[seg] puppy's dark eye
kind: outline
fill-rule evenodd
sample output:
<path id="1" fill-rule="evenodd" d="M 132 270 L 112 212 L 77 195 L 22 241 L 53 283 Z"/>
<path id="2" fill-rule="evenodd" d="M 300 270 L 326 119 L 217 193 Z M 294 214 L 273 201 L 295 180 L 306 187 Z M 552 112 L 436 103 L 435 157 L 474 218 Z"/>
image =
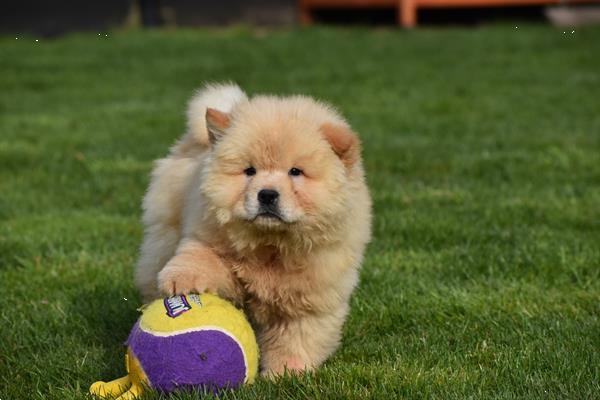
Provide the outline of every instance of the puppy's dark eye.
<path id="1" fill-rule="evenodd" d="M 256 174 L 256 169 L 253 167 L 249 167 L 244 170 L 245 175 L 250 176 L 252 176 Z"/>
<path id="2" fill-rule="evenodd" d="M 289 175 L 294 176 L 299 176 L 303 174 L 303 171 L 297 168 L 293 168 L 289 170 Z"/>

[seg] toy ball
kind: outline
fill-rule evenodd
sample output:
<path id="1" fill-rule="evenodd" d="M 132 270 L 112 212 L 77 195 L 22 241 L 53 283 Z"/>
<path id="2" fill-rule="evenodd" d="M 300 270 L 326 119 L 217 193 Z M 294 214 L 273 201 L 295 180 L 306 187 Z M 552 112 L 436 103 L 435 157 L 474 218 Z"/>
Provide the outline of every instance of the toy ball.
<path id="1" fill-rule="evenodd" d="M 252 383 L 257 375 L 258 367 L 258 347 L 253 330 L 242 312 L 230 303 L 216 296 L 210 294 L 192 295 L 175 296 L 156 300 L 142 308 L 142 315 L 134 326 L 126 342 L 127 350 L 125 361 L 128 376 L 109 382 L 96 382 L 90 388 L 91 393 L 101 397 L 118 396 L 119 400 L 131 399 L 140 395 L 144 387 L 148 386 L 163 392 L 169 392 L 177 388 L 198 387 L 213 391 L 224 388 L 234 388 L 246 383 Z"/>

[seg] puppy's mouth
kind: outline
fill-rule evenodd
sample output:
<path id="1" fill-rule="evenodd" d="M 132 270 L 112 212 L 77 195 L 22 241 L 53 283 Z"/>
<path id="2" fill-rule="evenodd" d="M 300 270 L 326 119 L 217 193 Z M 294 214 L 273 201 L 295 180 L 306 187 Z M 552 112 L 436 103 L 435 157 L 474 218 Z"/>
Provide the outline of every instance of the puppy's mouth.
<path id="1" fill-rule="evenodd" d="M 262 218 L 276 220 L 283 222 L 285 222 L 285 221 L 282 215 L 275 211 L 271 210 L 262 210 L 254 217 L 253 221 L 257 220 L 258 218 Z"/>
<path id="2" fill-rule="evenodd" d="M 277 226 L 282 224 L 287 224 L 288 222 L 284 215 L 277 206 L 273 205 L 260 205 L 257 213 L 251 220 L 252 222 L 262 226 Z"/>

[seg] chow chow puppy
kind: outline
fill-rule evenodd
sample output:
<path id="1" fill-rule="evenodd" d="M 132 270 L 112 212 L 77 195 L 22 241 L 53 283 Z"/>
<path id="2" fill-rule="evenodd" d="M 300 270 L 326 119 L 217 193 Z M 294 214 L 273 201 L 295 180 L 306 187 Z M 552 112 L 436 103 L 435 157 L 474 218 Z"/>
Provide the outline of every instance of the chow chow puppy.
<path id="1" fill-rule="evenodd" d="M 300 371 L 318 367 L 338 346 L 344 321 L 349 309 L 349 298 L 357 282 L 365 247 L 370 238 L 371 202 L 365 181 L 359 140 L 344 119 L 328 105 L 303 96 L 280 97 L 260 96 L 249 98 L 236 85 L 209 85 L 202 89 L 189 104 L 187 133 L 174 145 L 167 157 L 156 161 L 149 189 L 143 201 L 145 234 L 136 271 L 136 284 L 147 301 L 158 296 L 208 291 L 215 293 L 244 307 L 256 329 L 261 351 L 262 374 L 279 375 L 285 370 Z"/>

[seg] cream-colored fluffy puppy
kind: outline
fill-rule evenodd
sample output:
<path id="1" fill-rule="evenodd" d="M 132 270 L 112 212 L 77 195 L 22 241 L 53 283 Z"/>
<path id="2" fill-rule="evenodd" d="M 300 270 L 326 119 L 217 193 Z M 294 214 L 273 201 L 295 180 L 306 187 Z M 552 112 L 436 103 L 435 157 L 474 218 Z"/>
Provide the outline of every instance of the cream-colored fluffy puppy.
<path id="1" fill-rule="evenodd" d="M 244 306 L 256 328 L 261 349 L 261 362 L 264 374 L 279 374 L 286 370 L 302 370 L 317 367 L 336 349 L 340 340 L 342 326 L 348 312 L 350 295 L 356 284 L 365 246 L 370 238 L 371 204 L 364 177 L 359 140 L 342 117 L 327 105 L 302 96 L 285 97 L 257 96 L 250 99 L 236 85 L 210 85 L 201 90 L 191 101 L 188 111 L 188 131 L 173 147 L 168 157 L 156 162 L 150 186 L 143 203 L 145 234 L 136 271 L 136 282 L 146 300 L 165 295 L 210 291 Z"/>

